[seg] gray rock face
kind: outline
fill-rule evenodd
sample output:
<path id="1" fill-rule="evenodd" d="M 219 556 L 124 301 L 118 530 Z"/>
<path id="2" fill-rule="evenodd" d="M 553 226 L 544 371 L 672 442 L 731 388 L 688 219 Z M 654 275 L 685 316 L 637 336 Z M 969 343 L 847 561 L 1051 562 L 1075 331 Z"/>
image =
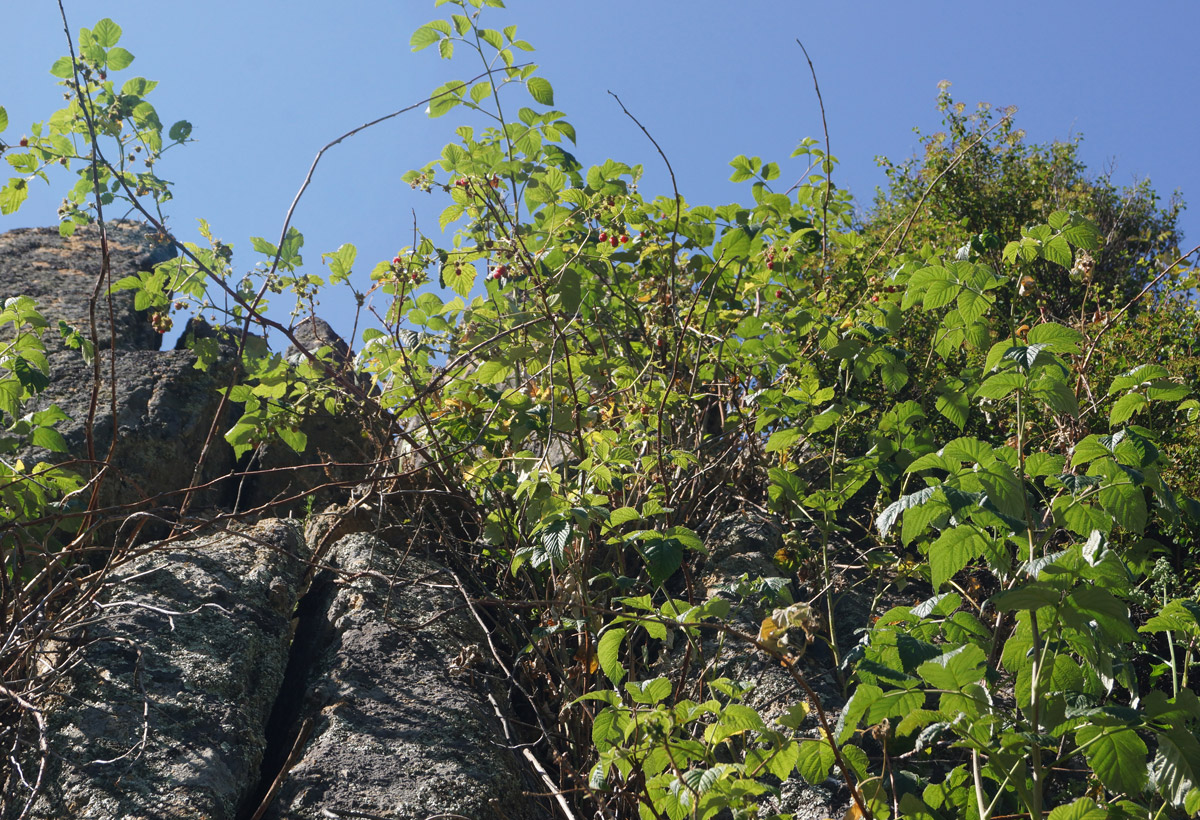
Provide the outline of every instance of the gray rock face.
<path id="1" fill-rule="evenodd" d="M 239 362 L 231 337 L 193 322 L 192 337 L 216 339 L 221 354 L 206 372 L 189 349 L 159 351 L 159 339 L 125 292 L 113 295 L 118 327 L 98 350 L 99 375 L 73 351 L 48 343 L 51 385 L 28 410 L 56 404 L 71 417 L 58 426 L 70 453 L 25 452 L 23 458 L 72 463 L 82 475 L 106 468 L 100 506 L 110 508 L 95 534 L 95 568 L 113 556 L 84 628 L 50 635 L 49 618 L 25 618 L 46 659 L 43 674 L 60 670 L 48 699 L 39 689 L 37 720 L 21 712 L 28 735 L 0 757 L 0 820 L 143 818 L 234 820 L 368 816 L 395 818 L 461 817 L 528 820 L 549 815 L 527 791 L 545 791 L 545 785 L 524 780 L 525 765 L 506 744 L 507 685 L 487 663 L 486 637 L 441 566 L 416 558 L 403 515 L 384 521 L 383 499 L 350 515 L 313 516 L 307 537 L 297 522 L 269 519 L 232 531 L 211 530 L 191 540 L 151 542 L 168 534 L 183 492 L 193 481 L 212 484 L 194 497 L 191 508 L 250 509 L 333 482 L 357 483 L 373 457 L 363 430 L 352 414 L 317 416 L 303 426 L 310 447 L 301 457 L 278 443 L 258 449 L 249 464 L 236 464 L 223 436 L 238 410 L 235 404 L 219 416 L 220 389 L 237 379 Z M 12 232 L 0 237 L 0 261 L 15 273 L 0 293 L 33 295 L 49 318 L 80 322 L 99 266 L 94 227 L 64 241 L 53 230 Z M 147 268 L 164 253 L 145 242 L 139 225 L 111 224 L 113 281 Z M 349 347 L 314 318 L 295 331 L 306 347 L 331 346 L 338 362 L 348 361 Z M 6 688 L 0 701 L 0 734 L 6 744 L 14 737 Z M 313 580 L 312 561 L 318 549 L 329 566 Z M 44 714 L 47 755 L 39 753 L 37 724 Z M 47 766 L 37 795 L 30 789 L 42 762 Z M 205 462 L 197 473 L 197 457 L 211 438 Z M 100 395 L 89 426 L 93 389 Z M 97 460 L 87 461 L 89 434 Z M 346 494 L 339 486 L 322 497 Z"/>
<path id="2" fill-rule="evenodd" d="M 153 510 L 181 504 L 180 490 L 192 484 L 194 466 L 216 418 L 217 424 L 213 444 L 198 477 L 200 484 L 229 474 L 235 467 L 232 450 L 219 437 L 226 427 L 217 416 L 220 399 L 217 389 L 228 384 L 235 370 L 231 357 L 204 371 L 194 369 L 195 355 L 189 351 L 116 350 L 115 355 L 116 415 L 115 420 L 116 442 L 110 459 L 108 450 L 113 443 L 114 424 L 110 362 L 112 350 L 99 353 L 101 379 L 92 430 L 93 444 L 98 462 L 108 460 L 109 468 L 102 490 L 100 506 L 140 505 Z M 56 427 L 67 442 L 68 453 L 30 452 L 30 457 L 55 463 L 79 459 L 71 468 L 82 475 L 89 476 L 94 466 L 86 462 L 88 419 L 95 371 L 73 351 L 63 350 L 50 354 L 52 385 L 33 402 L 34 410 L 55 404 L 70 417 Z M 213 506 L 227 502 L 233 488 L 214 486 L 196 498 L 197 506 Z"/>
<path id="3" fill-rule="evenodd" d="M 19 295 L 32 296 L 48 316 L 67 321 L 87 336 L 89 324 L 88 302 L 96 286 L 102 267 L 99 227 L 90 225 L 79 228 L 72 237 L 62 238 L 56 228 L 16 229 L 0 235 L 0 300 Z M 107 222 L 110 265 L 110 281 L 114 283 L 125 276 L 150 270 L 159 262 L 175 257 L 173 245 L 158 242 L 143 224 L 129 221 Z M 132 291 L 118 291 L 112 295 L 116 347 L 125 350 L 159 350 L 162 338 L 150 324 L 147 313 L 134 310 L 134 297 Z M 109 326 L 105 287 L 101 285 L 97 307 L 98 349 L 112 348 L 114 336 Z"/>
<path id="4" fill-rule="evenodd" d="M 27 409 L 38 410 L 55 404 L 71 418 L 57 427 L 67 441 L 67 454 L 30 449 L 18 455 L 29 461 L 74 462 L 71 468 L 86 478 L 107 461 L 99 506 L 124 508 L 152 525 L 142 536 L 165 537 L 164 525 L 190 485 L 208 485 L 192 496 L 189 509 L 218 506 L 245 510 L 291 498 L 275 512 L 303 510 L 305 492 L 332 482 L 355 482 L 354 469 L 326 467 L 329 462 L 355 463 L 374 460 L 359 424 L 350 416 L 313 415 L 302 425 L 310 445 L 299 455 L 280 442 L 265 443 L 239 466 L 223 436 L 241 410 L 231 403 L 222 408 L 218 389 L 233 384 L 238 367 L 235 337 L 215 331 L 198 319 L 188 323 L 191 338 L 217 338 L 220 354 L 207 370 L 195 369 L 196 356 L 186 348 L 160 352 L 161 338 L 152 328 L 145 312 L 135 311 L 132 291 L 118 291 L 112 295 L 117 343 L 108 329 L 107 302 L 100 300 L 99 390 L 91 429 L 96 462 L 88 462 L 88 422 L 96 371 L 75 351 L 64 348 L 51 330 L 46 335 L 51 384 Z M 0 235 L 0 299 L 20 295 L 33 296 L 48 319 L 71 322 L 87 335 L 88 303 L 101 268 L 98 226 L 86 226 L 64 240 L 55 229 L 19 229 Z M 141 223 L 118 221 L 107 224 L 112 283 L 174 257 L 173 247 L 156 243 Z M 324 321 L 314 317 L 298 324 L 295 334 L 314 350 L 329 344 L 340 362 L 348 361 L 349 348 Z M 321 507 L 347 494 L 344 485 L 323 491 L 316 501 Z M 240 467 L 256 473 L 246 478 L 232 476 Z M 195 468 L 206 441 L 210 442 L 199 470 Z M 115 421 L 113 410 L 115 372 Z"/>
<path id="5" fill-rule="evenodd" d="M 256 782 L 265 744 L 265 724 L 283 679 L 290 640 L 289 624 L 305 555 L 298 527 L 271 519 L 241 533 L 224 533 L 155 549 L 115 571 L 98 601 L 97 616 L 78 649 L 78 662 L 61 689 L 59 705 L 49 715 L 51 769 L 33 818 L 169 818 L 205 820 L 234 820 L 251 784 Z"/>
<path id="6" fill-rule="evenodd" d="M 488 652 L 479 625 L 459 608 L 462 601 L 450 578 L 437 565 L 409 556 L 370 535 L 359 532 L 338 541 L 332 561 L 352 581 L 329 591 L 328 614 L 332 635 L 315 669 L 307 713 L 315 722 L 302 755 L 287 776 L 267 818 L 321 818 L 355 813 L 418 820 L 437 814 L 516 820 L 538 817 L 536 804 L 521 795 L 524 789 L 514 755 L 496 742 L 504 735 L 486 693 L 498 683 L 486 664 L 473 665 Z"/>
<path id="7" fill-rule="evenodd" d="M 332 361 L 338 365 L 345 365 L 349 358 L 349 346 L 333 329 L 328 323 L 316 316 L 311 316 L 299 322 L 292 330 L 294 338 L 302 344 L 307 351 L 315 355 L 322 347 L 330 347 Z M 294 345 L 289 345 L 284 357 L 295 366 L 307 357 Z"/>

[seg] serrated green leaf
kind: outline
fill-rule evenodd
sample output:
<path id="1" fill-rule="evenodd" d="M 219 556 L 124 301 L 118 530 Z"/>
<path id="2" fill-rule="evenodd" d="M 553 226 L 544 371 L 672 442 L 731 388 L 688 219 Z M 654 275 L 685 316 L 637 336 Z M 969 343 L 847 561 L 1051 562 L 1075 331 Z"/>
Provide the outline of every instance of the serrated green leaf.
<path id="1" fill-rule="evenodd" d="M 1058 588 L 1046 583 L 1038 581 L 1033 581 L 1009 590 L 1002 591 L 993 596 L 992 601 L 998 610 L 1002 611 L 1035 610 L 1047 606 L 1055 605 L 1060 601 L 1062 593 Z"/>
<path id="2" fill-rule="evenodd" d="M 627 634 L 627 630 L 623 628 L 608 629 L 601 637 L 597 645 L 597 658 L 601 669 L 614 686 L 617 686 L 626 675 L 626 671 L 619 661 L 620 648 Z"/>
<path id="3" fill-rule="evenodd" d="M 1145 785 L 1147 778 L 1147 746 L 1132 728 L 1086 725 L 1076 730 L 1076 740 L 1084 749 L 1084 754 L 1095 775 L 1110 791 L 1119 793 L 1138 794 Z"/>
<path id="4" fill-rule="evenodd" d="M 1140 533 L 1144 530 L 1147 519 L 1147 507 L 1144 492 L 1141 487 L 1126 483 L 1105 486 L 1100 489 L 1099 496 L 1100 504 L 1119 524 L 1134 533 Z"/>
<path id="5" fill-rule="evenodd" d="M 812 785 L 820 784 L 827 778 L 835 762 L 835 757 L 833 749 L 827 740 L 819 740 L 803 739 L 798 742 L 799 748 L 795 768 L 798 774 L 807 782 Z"/>
<path id="6" fill-rule="evenodd" d="M 7 111 L 3 106 L 0 106 L 0 133 L 7 129 L 9 122 Z"/>
<path id="7" fill-rule="evenodd" d="M 62 435 L 56 430 L 50 427 L 35 427 L 32 432 L 31 438 L 31 442 L 34 446 L 44 448 L 52 452 L 63 453 L 68 451 L 68 447 L 66 442 Z"/>
<path id="8" fill-rule="evenodd" d="M 1051 352 L 1062 353 L 1079 353 L 1078 345 L 1083 339 L 1082 334 L 1075 330 L 1053 322 L 1045 322 L 1035 326 L 1027 333 L 1028 343 L 1040 345 Z"/>
<path id="9" fill-rule="evenodd" d="M 422 50 L 437 42 L 441 37 L 438 31 L 430 25 L 426 25 L 419 28 L 413 33 L 410 39 L 410 44 L 414 52 Z"/>
<path id="10" fill-rule="evenodd" d="M 24 179 L 12 177 L 0 192 L 0 214 L 8 215 L 16 212 L 28 197 L 28 185 Z"/>
<path id="11" fill-rule="evenodd" d="M 974 644 L 966 644 L 923 663 L 917 669 L 917 673 L 933 688 L 951 691 L 960 690 L 969 684 L 975 683 L 982 679 L 987 669 L 987 657 L 985 652 Z"/>
<path id="12" fill-rule="evenodd" d="M 1120 398 L 1113 406 L 1110 412 L 1110 424 L 1115 426 L 1121 424 L 1129 419 L 1137 412 L 1149 404 L 1149 400 L 1142 393 L 1132 392 Z"/>
<path id="13" fill-rule="evenodd" d="M 469 295 L 477 277 L 477 270 L 475 266 L 470 264 L 465 265 L 449 264 L 442 268 L 442 280 L 445 286 L 449 287 L 457 294 L 465 298 Z"/>
<path id="14" fill-rule="evenodd" d="M 1173 806 L 1194 806 L 1200 809 L 1200 801 L 1195 794 L 1200 783 L 1200 743 L 1194 734 L 1181 725 L 1157 733 L 1158 749 L 1149 769 L 1153 784 L 1160 794 Z M 1189 813 L 1194 813 L 1197 808 L 1188 808 Z"/>
<path id="15" fill-rule="evenodd" d="M 975 392 L 975 399 L 983 398 L 995 400 L 1003 399 L 1013 391 L 1024 386 L 1026 378 L 1018 372 L 1009 371 L 994 374 L 986 379 Z"/>
<path id="16" fill-rule="evenodd" d="M 765 447 L 765 451 L 769 453 L 787 450 L 803 439 L 803 434 L 801 430 L 794 428 L 785 428 L 774 432 L 769 438 Z"/>
<path id="17" fill-rule="evenodd" d="M 931 581 L 934 589 L 937 590 L 971 561 L 983 555 L 988 546 L 987 542 L 973 526 L 963 525 L 946 531 L 930 546 L 929 557 L 932 576 Z"/>
<path id="18" fill-rule="evenodd" d="M 936 490 L 933 486 L 903 496 L 891 504 L 879 515 L 876 521 L 876 525 L 880 535 L 886 535 L 901 513 L 913 507 L 921 505 L 930 499 Z"/>
<path id="19" fill-rule="evenodd" d="M 97 23 L 91 32 L 94 39 L 97 44 L 104 48 L 110 48 L 116 45 L 120 38 L 122 30 L 115 22 L 108 18 L 104 18 Z"/>
<path id="20" fill-rule="evenodd" d="M 114 47 L 109 50 L 107 56 L 107 65 L 110 71 L 119 71 L 125 69 L 133 62 L 135 58 L 133 54 L 121 47 Z"/>
<path id="21" fill-rule="evenodd" d="M 530 94 L 534 100 L 543 105 L 549 106 L 554 104 L 553 88 L 549 82 L 543 78 L 539 77 L 530 77 L 526 82 Z"/>

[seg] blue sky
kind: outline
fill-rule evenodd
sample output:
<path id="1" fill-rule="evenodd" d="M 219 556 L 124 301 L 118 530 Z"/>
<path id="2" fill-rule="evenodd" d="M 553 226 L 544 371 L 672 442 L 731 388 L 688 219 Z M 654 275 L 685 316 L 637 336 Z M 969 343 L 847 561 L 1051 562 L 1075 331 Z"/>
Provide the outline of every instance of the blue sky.
<path id="1" fill-rule="evenodd" d="M 912 129 L 938 130 L 937 82 L 949 79 L 956 100 L 1020 106 L 1017 122 L 1035 142 L 1085 135 L 1082 156 L 1094 173 L 1111 168 L 1118 185 L 1149 178 L 1164 197 L 1176 190 L 1200 203 L 1199 75 L 1190 40 L 1200 28 L 1200 2 L 1163 0 L 1136 5 L 1116 2 L 900 3 L 751 2 L 738 9 L 728 3 L 511 1 L 508 8 L 484 11 L 492 28 L 516 24 L 555 91 L 556 103 L 579 132 L 576 154 L 586 166 L 611 158 L 647 166 L 643 194 L 666 193 L 670 187 L 658 155 L 606 92 L 616 92 L 665 149 L 688 201 L 718 204 L 748 198 L 748 189 L 728 183 L 729 160 L 740 153 L 782 162 L 784 178 L 805 170 L 786 158 L 802 136 L 822 137 L 819 110 L 797 37 L 803 40 L 814 62 L 824 97 L 833 153 L 841 160 L 833 178 L 866 208 L 884 178 L 874 157 L 907 158 L 919 145 Z M 475 73 L 474 64 L 440 61 L 432 49 L 413 55 L 408 44 L 414 28 L 451 10 L 423 0 L 148 2 L 144 0 L 64 0 L 73 33 L 107 15 L 125 29 L 121 44 L 138 57 L 122 76 L 145 76 L 161 83 L 151 96 L 164 122 L 191 120 L 197 142 L 167 154 L 157 170 L 177 184 L 169 212 L 178 237 L 196 242 L 196 217 L 208 219 L 217 235 L 235 246 L 238 270 L 254 266 L 249 236 L 274 237 L 313 157 L 322 145 L 359 124 L 422 99 L 442 81 Z M 414 214 L 425 232 L 437 234 L 436 214 L 445 203 L 412 192 L 399 176 L 438 156 L 460 118 L 454 113 L 433 121 L 416 111 L 348 141 L 327 154 L 293 221 L 306 236 L 306 264 L 320 269 L 320 254 L 349 241 L 358 246 L 360 287 L 374 264 L 412 242 Z M 12 143 L 63 103 L 48 67 L 67 50 L 55 2 L 10 3 L 3 14 L 8 35 L 0 55 L 0 100 L 11 122 L 1 139 Z M 0 218 L 0 230 L 56 223 L 55 209 L 71 181 L 62 175 L 49 188 L 39 183 L 20 213 Z M 352 321 L 344 301 L 334 299 L 320 311 L 346 335 Z M 1200 242 L 1200 211 L 1183 215 L 1184 238 Z"/>

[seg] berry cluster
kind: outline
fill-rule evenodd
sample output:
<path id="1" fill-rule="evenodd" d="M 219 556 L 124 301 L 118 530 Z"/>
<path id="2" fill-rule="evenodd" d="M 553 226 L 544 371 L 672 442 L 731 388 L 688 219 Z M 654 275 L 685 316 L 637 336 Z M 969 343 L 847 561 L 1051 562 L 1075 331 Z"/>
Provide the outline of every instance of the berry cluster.
<path id="1" fill-rule="evenodd" d="M 610 243 L 612 247 L 616 248 L 621 244 L 625 244 L 629 242 L 629 236 L 623 232 L 619 234 L 615 233 L 610 234 L 605 231 L 600 231 L 598 235 L 598 240 L 602 243 L 606 242 Z"/>

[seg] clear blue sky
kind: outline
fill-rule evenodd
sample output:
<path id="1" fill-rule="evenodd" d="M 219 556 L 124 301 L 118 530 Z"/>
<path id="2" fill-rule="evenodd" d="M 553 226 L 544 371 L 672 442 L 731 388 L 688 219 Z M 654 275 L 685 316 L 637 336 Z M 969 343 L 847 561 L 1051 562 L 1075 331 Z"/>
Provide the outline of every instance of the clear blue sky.
<path id="1" fill-rule="evenodd" d="M 517 24 L 578 136 L 577 156 L 586 166 L 611 158 L 647 165 L 643 194 L 666 193 L 670 188 L 656 152 L 606 93 L 614 90 L 664 147 L 689 202 L 717 204 L 748 198 L 747 189 L 727 183 L 731 157 L 756 154 L 782 163 L 785 177 L 805 169 L 785 160 L 802 136 L 822 136 L 819 113 L 808 70 L 794 38 L 802 38 L 815 64 L 826 106 L 838 185 L 851 190 L 865 209 L 884 177 L 873 161 L 878 154 L 902 160 L 918 148 L 913 129 L 937 130 L 936 83 L 950 79 L 957 100 L 1020 106 L 1017 123 L 1036 142 L 1084 135 L 1083 157 L 1094 172 L 1114 167 L 1113 181 L 1128 185 L 1148 176 L 1164 197 L 1178 189 L 1200 205 L 1200 75 L 1192 48 L 1200 17 L 1197 0 L 975 3 L 793 2 L 667 2 L 511 0 L 509 8 L 484 11 L 492 27 Z M 451 10 L 424 0 L 148 2 L 144 0 L 64 0 L 73 33 L 107 15 L 125 29 L 121 43 L 138 58 L 122 76 L 143 76 L 161 82 L 151 96 L 164 123 L 190 119 L 197 142 L 169 153 L 157 170 L 177 184 L 169 212 L 178 237 L 196 241 L 195 218 L 206 217 L 219 237 L 234 245 L 239 270 L 254 266 L 249 236 L 277 237 L 286 210 L 318 148 L 346 130 L 418 100 L 444 80 L 474 74 L 474 65 L 440 61 L 432 49 L 412 55 L 408 43 L 412 29 Z M 358 245 L 360 287 L 373 264 L 411 243 L 414 207 L 425 232 L 437 233 L 436 208 L 400 180 L 401 173 L 435 158 L 458 122 L 457 114 L 430 121 L 419 110 L 357 137 L 327 155 L 293 222 L 306 236 L 305 260 L 320 269 L 320 254 L 348 241 Z M 11 125 L 0 138 L 11 143 L 63 104 L 48 67 L 67 50 L 55 1 L 5 4 L 5 46 L 0 52 L 0 105 L 7 107 Z M 39 183 L 20 213 L 0 219 L 0 229 L 56 224 L 55 210 L 71 180 L 60 176 L 50 188 Z M 336 301 L 322 311 L 342 334 L 350 331 L 347 307 Z M 1184 213 L 1185 240 L 1200 241 L 1200 212 Z"/>

